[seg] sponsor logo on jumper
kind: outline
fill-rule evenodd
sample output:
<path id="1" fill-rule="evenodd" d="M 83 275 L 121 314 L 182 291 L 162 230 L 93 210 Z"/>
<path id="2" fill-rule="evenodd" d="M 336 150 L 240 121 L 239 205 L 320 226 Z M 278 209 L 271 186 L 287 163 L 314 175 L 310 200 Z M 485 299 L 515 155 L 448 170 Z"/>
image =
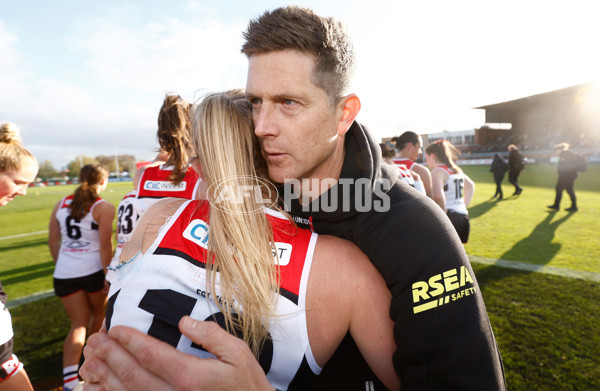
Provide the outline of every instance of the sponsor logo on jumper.
<path id="1" fill-rule="evenodd" d="M 183 233 L 183 237 L 195 243 L 206 250 L 209 237 L 209 225 L 204 221 L 200 219 L 195 219 L 190 222 L 186 228 Z"/>
<path id="2" fill-rule="evenodd" d="M 78 249 L 82 249 L 89 246 L 91 242 L 78 240 L 69 240 L 71 241 L 66 241 L 64 242 L 64 246 L 68 248 L 73 250 Z"/>
<path id="3" fill-rule="evenodd" d="M 297 216 L 293 216 L 293 220 L 298 224 L 305 225 L 305 226 L 309 226 L 310 225 L 310 221 L 309 219 Z"/>
<path id="4" fill-rule="evenodd" d="M 219 273 L 214 274 L 215 293 L 208 292 L 209 286 L 207 276 L 207 271 L 204 269 L 199 269 L 195 276 L 192 278 L 199 283 L 200 288 L 196 288 L 196 293 L 203 298 L 213 301 L 214 303 L 218 302 L 221 304 L 225 303 L 224 299 L 220 295 L 220 277 Z"/>
<path id="5" fill-rule="evenodd" d="M 69 253 L 85 253 L 91 251 L 88 249 L 74 249 L 64 248 L 63 251 Z"/>
<path id="6" fill-rule="evenodd" d="M 185 191 L 187 183 L 183 181 L 176 185 L 175 185 L 169 181 L 146 181 L 143 186 L 144 190 L 153 191 L 163 191 L 172 192 L 181 191 Z"/>
<path id="7" fill-rule="evenodd" d="M 214 302 L 218 301 L 222 306 L 223 304 L 227 302 L 219 295 L 215 295 L 205 290 L 201 289 L 197 289 L 195 294 L 197 294 L 203 298 L 208 298 L 206 299 L 211 300 Z M 215 296 L 217 300 L 214 300 Z"/>
<path id="8" fill-rule="evenodd" d="M 274 260 L 277 261 L 278 256 L 280 266 L 287 266 L 291 259 L 292 245 L 288 243 L 279 242 L 275 242 L 273 248 L 272 248 Z"/>
<path id="9" fill-rule="evenodd" d="M 465 287 L 467 284 L 472 285 L 474 280 L 468 269 L 464 266 L 459 267 L 461 268 L 451 269 L 431 277 L 426 281 L 420 281 L 413 283 L 412 288 L 413 303 L 415 304 L 413 310 L 415 314 L 429 310 L 447 304 L 451 301 L 453 302 L 476 293 L 476 287 L 473 286 Z"/>

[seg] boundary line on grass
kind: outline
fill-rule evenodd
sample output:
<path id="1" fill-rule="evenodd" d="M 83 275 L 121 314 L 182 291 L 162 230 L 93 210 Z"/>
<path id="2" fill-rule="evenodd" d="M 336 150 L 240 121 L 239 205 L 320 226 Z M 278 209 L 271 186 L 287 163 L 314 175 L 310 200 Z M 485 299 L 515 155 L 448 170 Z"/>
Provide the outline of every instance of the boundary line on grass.
<path id="1" fill-rule="evenodd" d="M 10 300 L 6 303 L 6 307 L 9 309 L 25 304 L 44 299 L 49 297 L 54 296 L 54 290 L 50 289 L 45 291 L 39 292 L 12 300 Z"/>
<path id="2" fill-rule="evenodd" d="M 42 230 L 44 231 L 39 231 L 21 234 L 14 235 L 2 237 L 0 237 L 0 241 L 10 239 L 22 237 L 35 235 L 44 233 L 48 233 L 48 230 Z"/>
<path id="3" fill-rule="evenodd" d="M 588 272 L 550 266 L 533 264 L 529 263 L 505 260 L 501 259 L 492 259 L 478 256 L 468 255 L 471 262 L 496 266 L 506 268 L 552 275 L 569 278 L 585 280 L 587 281 L 600 282 L 600 273 Z"/>

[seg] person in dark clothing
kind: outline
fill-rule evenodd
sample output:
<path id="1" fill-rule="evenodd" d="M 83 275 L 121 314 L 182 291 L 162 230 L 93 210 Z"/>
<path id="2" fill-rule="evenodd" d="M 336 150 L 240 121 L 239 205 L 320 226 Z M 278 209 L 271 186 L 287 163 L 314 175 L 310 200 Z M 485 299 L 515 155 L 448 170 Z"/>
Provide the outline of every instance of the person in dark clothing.
<path id="1" fill-rule="evenodd" d="M 569 196 L 571 201 L 571 207 L 564 209 L 570 212 L 574 212 L 578 211 L 577 202 L 573 184 L 578 176 L 578 171 L 585 171 L 587 165 L 584 157 L 580 155 L 568 150 L 570 144 L 566 143 L 562 143 L 555 146 L 554 151 L 559 154 L 559 159 L 557 168 L 558 172 L 558 180 L 555 188 L 556 192 L 554 204 L 548 206 L 548 208 L 555 210 L 559 210 L 560 204 L 562 197 L 563 190 L 565 190 Z"/>
<path id="2" fill-rule="evenodd" d="M 242 51 L 249 59 L 246 95 L 252 106 L 255 131 L 271 180 L 279 184 L 285 208 L 299 226 L 352 241 L 364 252 L 382 275 L 392 295 L 390 316 L 394 323 L 394 338 L 398 348 L 393 357 L 394 367 L 401 380 L 403 390 L 506 390 L 502 362 L 477 281 L 458 235 L 442 209 L 430 199 L 399 180 L 394 168 L 382 162 L 380 148 L 367 129 L 355 121 L 361 106 L 358 96 L 347 91 L 354 50 L 341 24 L 332 18 L 323 18 L 304 8 L 289 6 L 267 12 L 249 23 Z M 209 350 L 227 347 L 236 354 L 208 362 L 190 364 L 190 357 L 145 335 L 124 328 L 89 340 L 85 360 L 93 360 L 84 372 L 87 380 L 122 385 L 121 378 L 133 389 L 148 388 L 151 379 L 165 383 L 185 384 L 191 389 L 200 389 L 202 384 L 221 382 L 237 389 L 250 389 L 264 373 L 257 372 L 250 349 L 239 344 L 234 336 L 219 335 L 219 343 L 206 338 L 210 322 L 193 321 L 194 331 L 184 325 L 180 329 L 189 339 Z M 322 373 L 308 389 L 330 390 L 373 389 L 375 378 L 364 363 L 349 337 L 345 341 L 323 369 Z M 126 374 L 114 359 L 118 357 L 128 357 Z M 220 366 L 211 377 L 198 367 Z M 141 346 L 146 354 L 142 363 L 135 360 Z"/>
<path id="3" fill-rule="evenodd" d="M 520 195 L 524 189 L 518 185 L 518 178 L 521 172 L 524 170 L 525 160 L 522 154 L 519 150 L 516 145 L 510 144 L 508 147 L 509 155 L 508 159 L 509 173 L 508 180 L 515 188 L 513 195 Z"/>
<path id="4" fill-rule="evenodd" d="M 498 201 L 503 199 L 503 193 L 502 189 L 501 184 L 504 178 L 505 174 L 509 167 L 505 160 L 501 158 L 499 154 L 495 154 L 493 160 L 491 164 L 490 170 L 493 174 L 494 180 L 496 184 L 496 192 L 492 198 L 498 197 Z"/>

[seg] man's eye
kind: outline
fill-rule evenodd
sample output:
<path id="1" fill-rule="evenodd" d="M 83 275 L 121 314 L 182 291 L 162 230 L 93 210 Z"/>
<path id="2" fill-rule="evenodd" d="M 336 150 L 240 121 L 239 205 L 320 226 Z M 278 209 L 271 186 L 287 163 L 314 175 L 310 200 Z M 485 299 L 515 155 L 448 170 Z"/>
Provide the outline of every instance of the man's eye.
<path id="1" fill-rule="evenodd" d="M 257 105 L 261 104 L 261 99 L 257 98 L 250 98 L 249 101 L 252 105 Z"/>
<path id="2" fill-rule="evenodd" d="M 295 100 L 289 99 L 284 99 L 283 102 L 284 104 L 290 106 L 288 105 L 293 105 L 297 103 Z"/>

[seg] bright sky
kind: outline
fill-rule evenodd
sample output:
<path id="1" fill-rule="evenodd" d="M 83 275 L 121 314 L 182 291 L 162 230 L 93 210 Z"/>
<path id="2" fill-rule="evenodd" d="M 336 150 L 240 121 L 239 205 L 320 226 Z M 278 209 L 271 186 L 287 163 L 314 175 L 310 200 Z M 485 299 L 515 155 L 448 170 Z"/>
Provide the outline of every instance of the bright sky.
<path id="1" fill-rule="evenodd" d="M 178 92 L 190 101 L 206 92 L 245 86 L 247 61 L 240 52 L 242 31 L 250 18 L 289 2 L 263 0 L 247 1 L 81 0 L 0 0 L 0 122 L 11 121 L 21 128 L 24 143 L 41 161 L 50 160 L 58 170 L 80 154 L 90 155 L 125 153 L 135 155 L 137 159 L 152 159 L 157 145 L 155 137 L 157 115 L 165 93 Z M 367 125 L 378 138 L 396 135 L 408 130 L 426 133 L 447 130 L 466 130 L 484 125 L 483 111 L 472 108 L 562 88 L 600 78 L 599 24 L 596 1 L 507 0 L 493 1 L 316 0 L 294 2 L 310 7 L 323 16 L 333 16 L 345 23 L 355 44 L 357 65 L 352 91 L 359 95 L 363 104 L 358 120 Z"/>

